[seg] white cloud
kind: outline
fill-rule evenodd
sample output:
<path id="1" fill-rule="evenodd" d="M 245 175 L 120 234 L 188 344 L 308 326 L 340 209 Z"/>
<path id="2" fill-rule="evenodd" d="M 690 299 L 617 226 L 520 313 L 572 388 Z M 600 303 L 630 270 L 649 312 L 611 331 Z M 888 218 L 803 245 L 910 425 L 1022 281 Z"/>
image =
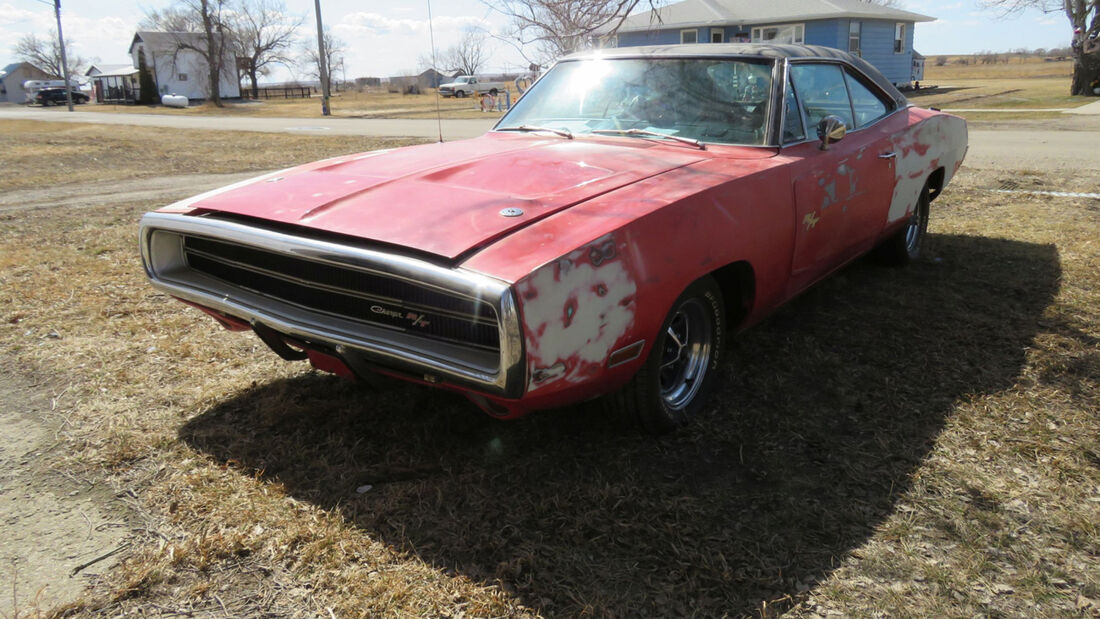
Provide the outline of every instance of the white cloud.
<path id="1" fill-rule="evenodd" d="M 123 63 L 131 61 L 127 50 L 137 28 L 137 19 L 132 20 L 121 17 L 108 17 L 88 18 L 74 15 L 65 17 L 64 26 L 66 39 L 73 41 L 73 51 L 89 60 L 98 58 L 100 62 L 111 63 Z"/>
<path id="2" fill-rule="evenodd" d="M 38 16 L 37 12 L 17 8 L 10 4 L 2 4 L 0 7 L 0 26 L 6 26 L 21 22 L 29 21 Z"/>
<path id="3" fill-rule="evenodd" d="M 355 12 L 347 15 L 334 28 L 345 32 L 366 35 L 420 35 L 427 36 L 429 31 L 427 20 L 389 18 L 381 14 L 364 12 Z M 432 24 L 436 33 L 458 32 L 467 27 L 488 28 L 488 22 L 476 17 L 456 17 L 442 16 L 434 19 Z"/>
<path id="4" fill-rule="evenodd" d="M 417 72 L 419 59 L 430 54 L 429 24 L 427 19 L 397 18 L 371 12 L 353 12 L 343 16 L 331 27 L 337 36 L 349 44 L 349 51 L 346 58 L 349 77 L 362 75 L 387 76 Z M 436 49 L 441 51 L 458 42 L 467 28 L 474 28 L 489 31 L 493 25 L 485 19 L 471 16 L 437 16 L 432 21 Z M 499 70 L 503 68 L 491 58 L 486 70 Z M 496 47 L 496 42 L 491 39 L 486 44 L 491 48 Z"/>

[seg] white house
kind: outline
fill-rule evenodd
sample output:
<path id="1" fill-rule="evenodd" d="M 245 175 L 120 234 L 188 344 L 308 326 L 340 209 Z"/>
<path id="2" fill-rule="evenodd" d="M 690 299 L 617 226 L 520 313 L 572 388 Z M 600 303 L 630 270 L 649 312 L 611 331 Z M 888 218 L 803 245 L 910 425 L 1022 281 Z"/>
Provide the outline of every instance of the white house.
<path id="1" fill-rule="evenodd" d="M 159 95 L 172 94 L 185 96 L 192 100 L 210 98 L 208 66 L 204 56 L 186 47 L 205 48 L 207 42 L 204 33 L 139 31 L 135 34 L 129 50 L 134 67 L 140 67 L 142 54 L 145 63 L 151 73 Z M 220 97 L 225 98 L 240 98 L 240 91 L 236 70 L 236 61 L 230 45 L 225 45 L 219 87 Z"/>
<path id="2" fill-rule="evenodd" d="M 27 94 L 22 86 L 25 81 L 34 80 L 50 80 L 52 76 L 32 64 L 25 62 L 11 63 L 0 70 L 0 102 L 4 101 L 21 104 L 27 102 Z"/>

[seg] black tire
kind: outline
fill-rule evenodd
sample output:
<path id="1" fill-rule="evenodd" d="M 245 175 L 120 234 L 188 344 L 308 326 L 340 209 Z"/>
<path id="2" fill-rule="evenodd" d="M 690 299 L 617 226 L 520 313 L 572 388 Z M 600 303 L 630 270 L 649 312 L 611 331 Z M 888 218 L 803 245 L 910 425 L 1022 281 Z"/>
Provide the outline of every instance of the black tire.
<path id="1" fill-rule="evenodd" d="M 908 223 L 902 228 L 880 244 L 875 251 L 875 256 L 882 263 L 893 266 L 905 266 L 919 258 L 924 244 L 927 230 L 930 201 L 927 184 L 921 191 L 917 204 Z"/>
<path id="2" fill-rule="evenodd" d="M 498 89 L 494 88 L 492 88 L 489 92 L 490 95 L 495 97 L 498 93 Z"/>
<path id="3" fill-rule="evenodd" d="M 685 424 L 703 409 L 717 379 L 717 372 L 722 355 L 725 331 L 725 310 L 721 291 L 713 278 L 706 276 L 691 284 L 675 302 L 664 321 L 646 361 L 629 383 L 620 391 L 608 397 L 607 404 L 613 414 L 636 421 L 645 431 L 654 434 L 667 433 Z"/>
<path id="4" fill-rule="evenodd" d="M 454 95 L 455 97 L 459 98 L 463 98 L 467 97 L 465 92 L 461 90 L 457 90 Z"/>

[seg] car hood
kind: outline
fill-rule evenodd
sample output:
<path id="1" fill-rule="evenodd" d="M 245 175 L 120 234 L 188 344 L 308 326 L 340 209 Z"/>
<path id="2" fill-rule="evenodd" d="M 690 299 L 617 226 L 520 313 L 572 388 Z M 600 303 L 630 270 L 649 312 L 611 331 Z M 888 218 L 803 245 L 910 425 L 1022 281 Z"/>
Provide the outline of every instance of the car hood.
<path id="1" fill-rule="evenodd" d="M 417 250 L 453 260 L 533 222 L 598 195 L 708 157 L 708 153 L 679 145 L 657 144 L 642 140 L 572 140 L 521 135 L 492 134 L 476 139 L 359 154 L 317 162 L 188 201 L 189 209 L 239 215 L 319 230 Z"/>

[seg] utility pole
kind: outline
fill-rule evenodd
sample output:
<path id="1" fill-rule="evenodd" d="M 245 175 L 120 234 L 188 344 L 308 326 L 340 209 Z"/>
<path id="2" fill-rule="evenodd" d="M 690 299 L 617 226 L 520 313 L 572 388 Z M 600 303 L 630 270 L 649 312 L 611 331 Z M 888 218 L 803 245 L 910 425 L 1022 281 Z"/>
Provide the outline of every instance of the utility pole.
<path id="1" fill-rule="evenodd" d="M 322 93 L 322 116 L 330 116 L 329 99 L 330 95 L 329 88 L 328 71 L 321 13 L 320 0 L 315 0 L 315 6 L 318 42 L 318 62 Z"/>
<path id="2" fill-rule="evenodd" d="M 60 0 L 54 0 L 55 11 L 63 72 L 63 78 L 65 82 L 65 88 L 68 112 L 74 112 L 72 97 L 70 78 L 67 62 L 64 37 L 63 38 L 61 15 L 61 7 Z"/>

